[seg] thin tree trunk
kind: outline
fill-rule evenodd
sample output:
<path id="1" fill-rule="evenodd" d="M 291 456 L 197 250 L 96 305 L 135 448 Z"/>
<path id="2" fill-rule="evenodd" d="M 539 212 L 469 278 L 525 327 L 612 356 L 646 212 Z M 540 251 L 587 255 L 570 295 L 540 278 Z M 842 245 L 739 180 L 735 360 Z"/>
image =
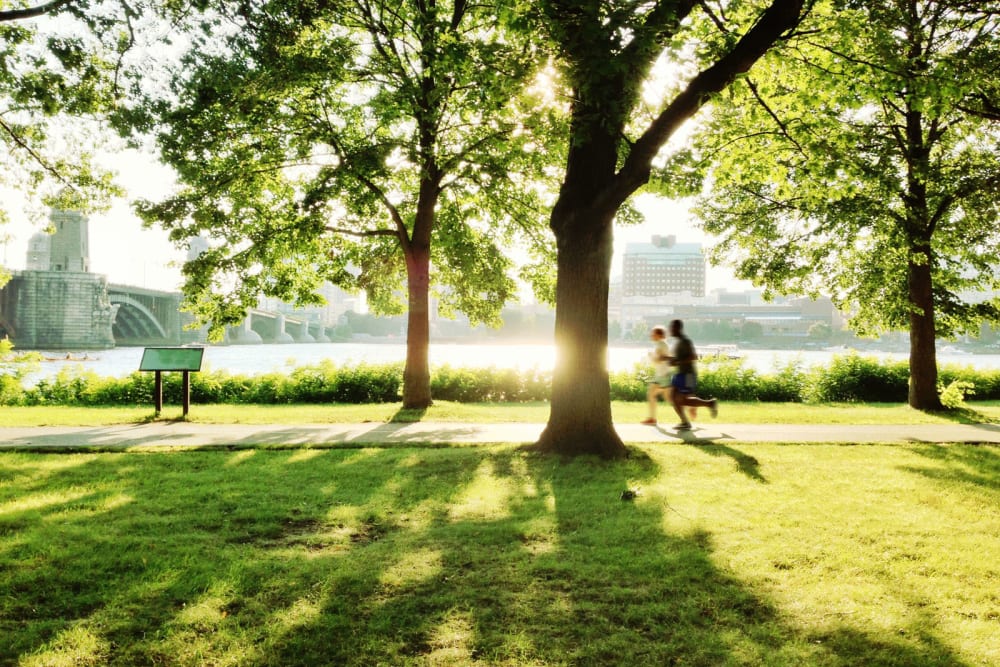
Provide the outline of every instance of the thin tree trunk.
<path id="1" fill-rule="evenodd" d="M 910 249 L 907 270 L 908 299 L 910 308 L 910 356 L 909 360 L 910 374 L 908 402 L 911 407 L 922 410 L 940 410 L 942 406 L 937 388 L 936 337 L 935 310 L 932 272 L 934 263 L 931 242 L 934 230 L 929 213 L 927 188 L 925 175 L 930 172 L 930 148 L 927 142 L 923 112 L 910 107 L 906 114 L 905 134 L 906 138 L 907 186 L 904 202 L 907 212 L 907 232 Z M 910 57 L 912 62 L 921 56 L 920 44 L 918 40 L 913 45 Z"/>
<path id="2" fill-rule="evenodd" d="M 568 234 L 566 226 L 553 221 L 553 228 L 565 230 L 557 233 L 557 307 L 555 329 L 557 356 L 553 379 L 550 416 L 546 428 L 533 448 L 538 451 L 568 455 L 592 454 L 605 458 L 618 458 L 627 455 L 627 450 L 613 426 L 610 404 L 610 386 L 607 364 L 608 327 L 607 322 L 608 291 L 612 250 L 612 224 L 610 215 L 598 216 L 582 209 L 571 214 L 579 224 Z M 589 231 L 581 234 L 580 224 Z"/>
<path id="3" fill-rule="evenodd" d="M 942 408 L 937 386 L 938 376 L 936 357 L 936 331 L 930 256 L 930 245 L 915 249 L 914 254 L 923 255 L 929 260 L 919 263 L 910 261 L 908 267 L 908 288 L 911 307 L 910 320 L 910 354 L 909 361 L 910 377 L 908 402 L 911 407 L 922 410 L 938 410 Z"/>
<path id="4" fill-rule="evenodd" d="M 429 407 L 432 402 L 430 383 L 429 356 L 429 273 L 430 255 L 429 248 L 412 246 L 406 257 L 408 292 L 407 349 L 403 381 L 403 408 L 418 409 Z"/>
<path id="5" fill-rule="evenodd" d="M 430 318 L 429 299 L 431 240 L 436 218 L 436 210 L 440 189 L 439 185 L 440 173 L 430 159 L 425 165 L 426 177 L 421 180 L 411 239 L 403 239 L 404 254 L 406 261 L 408 297 L 407 350 L 403 381 L 403 407 L 409 409 L 422 409 L 432 405 L 429 362 Z M 427 146 L 433 145 L 433 138 L 426 138 Z"/>

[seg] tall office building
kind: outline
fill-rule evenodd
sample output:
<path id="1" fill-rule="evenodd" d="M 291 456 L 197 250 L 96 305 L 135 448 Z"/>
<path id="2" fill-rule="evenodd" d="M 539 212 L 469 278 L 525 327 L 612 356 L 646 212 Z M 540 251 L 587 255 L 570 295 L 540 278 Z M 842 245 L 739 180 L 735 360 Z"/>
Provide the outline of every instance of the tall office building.
<path id="1" fill-rule="evenodd" d="M 687 293 L 696 297 L 705 297 L 706 263 L 700 243 L 677 243 L 675 236 L 653 236 L 650 243 L 628 243 L 623 258 L 623 297 L 658 297 L 669 294 Z"/>

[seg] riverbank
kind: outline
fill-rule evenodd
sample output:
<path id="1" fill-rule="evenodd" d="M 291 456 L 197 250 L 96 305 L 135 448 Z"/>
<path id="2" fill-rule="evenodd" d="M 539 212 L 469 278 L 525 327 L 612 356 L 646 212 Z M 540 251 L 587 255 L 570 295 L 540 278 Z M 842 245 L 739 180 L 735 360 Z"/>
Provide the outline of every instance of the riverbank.
<path id="1" fill-rule="evenodd" d="M 406 345 L 398 342 L 364 343 L 270 344 L 243 346 L 206 346 L 202 370 L 218 370 L 236 374 L 258 375 L 275 372 L 287 372 L 294 368 L 329 361 L 339 365 L 402 363 L 406 355 Z M 554 345 L 536 344 L 514 345 L 498 343 L 456 344 L 431 343 L 429 354 L 434 366 L 481 367 L 551 370 L 555 364 L 556 352 Z M 50 359 L 28 378 L 29 382 L 56 376 L 61 372 L 89 372 L 108 377 L 125 377 L 138 369 L 143 347 L 114 349 L 88 353 L 73 351 L 45 353 Z M 742 359 L 745 366 L 758 372 L 772 372 L 791 363 L 809 367 L 828 364 L 834 357 L 852 353 L 846 349 L 816 350 L 797 350 L 725 348 Z M 648 364 L 648 346 L 635 344 L 608 347 L 608 368 L 612 371 L 625 371 Z M 939 364 L 965 366 L 981 369 L 1000 369 L 1000 354 L 983 354 L 941 353 L 938 358 Z M 893 361 L 906 361 L 906 353 L 858 351 L 860 355 Z M 85 353 L 91 358 L 79 360 Z"/>

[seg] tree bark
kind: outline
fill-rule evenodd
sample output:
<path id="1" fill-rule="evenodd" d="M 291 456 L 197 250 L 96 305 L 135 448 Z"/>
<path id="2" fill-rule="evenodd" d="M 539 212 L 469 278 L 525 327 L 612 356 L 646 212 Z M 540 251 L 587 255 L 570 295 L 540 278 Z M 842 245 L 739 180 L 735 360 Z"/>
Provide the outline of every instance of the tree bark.
<path id="1" fill-rule="evenodd" d="M 429 320 L 430 314 L 429 303 L 430 263 L 432 231 L 436 220 L 436 209 L 440 191 L 439 172 L 431 160 L 426 167 L 428 177 L 421 180 L 417 206 L 414 221 L 412 238 L 402 238 L 406 262 L 408 295 L 407 350 L 403 381 L 403 407 L 409 409 L 424 409 L 432 404 L 429 361 L 430 329 Z"/>
<path id="2" fill-rule="evenodd" d="M 930 169 L 930 147 L 926 138 L 923 112 L 911 106 L 906 113 L 905 142 L 907 165 L 907 188 L 903 203 L 907 212 L 907 234 L 909 250 L 907 273 L 910 337 L 910 375 L 908 402 L 911 407 L 922 410 L 939 410 L 943 407 L 937 389 L 936 336 L 933 282 L 933 258 L 931 241 L 934 233 L 934 226 L 929 213 L 926 179 Z M 920 44 L 918 40 L 912 47 L 911 62 L 921 58 Z"/>
<path id="3" fill-rule="evenodd" d="M 403 380 L 403 407 L 409 409 L 421 409 L 430 406 L 432 402 L 430 383 L 429 354 L 429 287 L 430 253 L 427 247 L 415 247 L 411 245 L 410 251 L 406 253 L 407 280 L 408 286 L 407 349 Z"/>
<path id="4" fill-rule="evenodd" d="M 54 12 L 64 5 L 70 4 L 73 0 L 53 0 L 37 6 L 0 11 L 0 22 L 14 21 L 33 18 Z"/>
<path id="5" fill-rule="evenodd" d="M 908 290 L 911 309 L 910 314 L 910 352 L 909 361 L 910 379 L 908 397 L 908 404 L 915 409 L 926 410 L 939 410 L 943 408 L 938 391 L 938 375 L 936 357 L 936 332 L 930 247 L 928 244 L 914 249 L 915 254 L 926 256 L 927 260 L 923 262 L 915 262 L 911 259 L 908 265 Z"/>
<path id="6" fill-rule="evenodd" d="M 593 454 L 605 458 L 622 458 L 628 452 L 613 426 L 610 404 L 610 386 L 607 364 L 608 327 L 607 322 L 609 281 L 612 252 L 612 215 L 589 212 L 582 207 L 565 216 L 576 219 L 575 226 L 564 220 L 553 220 L 553 228 L 565 230 L 557 233 L 557 306 L 555 328 L 557 355 L 553 379 L 549 422 L 533 449 L 538 451 L 567 455 Z"/>

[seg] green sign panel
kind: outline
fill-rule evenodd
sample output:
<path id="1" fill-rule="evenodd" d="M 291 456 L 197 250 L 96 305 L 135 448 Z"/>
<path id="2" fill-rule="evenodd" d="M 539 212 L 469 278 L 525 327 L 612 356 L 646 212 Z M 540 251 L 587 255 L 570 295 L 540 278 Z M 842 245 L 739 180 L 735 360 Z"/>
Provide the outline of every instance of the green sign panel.
<path id="1" fill-rule="evenodd" d="M 141 371 L 200 371 L 204 349 L 199 347 L 183 348 L 174 347 L 168 348 L 154 348 L 144 348 L 144 350 L 139 369 Z"/>

